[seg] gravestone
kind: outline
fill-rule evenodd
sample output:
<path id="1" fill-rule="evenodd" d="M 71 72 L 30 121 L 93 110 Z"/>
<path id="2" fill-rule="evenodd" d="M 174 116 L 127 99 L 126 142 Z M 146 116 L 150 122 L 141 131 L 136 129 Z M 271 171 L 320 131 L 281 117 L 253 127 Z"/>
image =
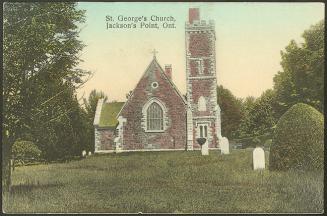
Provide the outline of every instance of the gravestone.
<path id="1" fill-rule="evenodd" d="M 84 149 L 82 152 L 82 157 L 85 157 L 86 155 L 86 151 Z"/>
<path id="2" fill-rule="evenodd" d="M 229 142 L 227 138 L 225 137 L 224 136 L 221 140 L 220 149 L 221 147 L 221 154 L 227 154 L 231 153 L 229 151 Z"/>
<path id="3" fill-rule="evenodd" d="M 207 141 L 202 145 L 201 150 L 202 155 L 209 155 L 208 145 L 208 141 Z"/>
<path id="4" fill-rule="evenodd" d="M 89 156 L 93 155 L 92 154 L 89 150 L 88 155 Z"/>
<path id="5" fill-rule="evenodd" d="M 256 147 L 253 151 L 253 169 L 256 170 L 265 169 L 265 155 L 264 150 L 260 147 Z"/>

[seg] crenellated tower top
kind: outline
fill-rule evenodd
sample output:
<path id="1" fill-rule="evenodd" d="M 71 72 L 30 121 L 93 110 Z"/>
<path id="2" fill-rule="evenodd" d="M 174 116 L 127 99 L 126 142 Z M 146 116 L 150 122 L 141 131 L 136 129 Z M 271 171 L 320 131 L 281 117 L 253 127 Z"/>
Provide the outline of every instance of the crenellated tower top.
<path id="1" fill-rule="evenodd" d="M 190 8 L 189 11 L 189 20 L 185 23 L 185 27 L 186 31 L 213 31 L 213 33 L 215 29 L 215 25 L 214 20 L 209 20 L 209 22 L 205 21 L 207 20 L 202 20 L 200 19 L 200 15 L 199 8 Z"/>

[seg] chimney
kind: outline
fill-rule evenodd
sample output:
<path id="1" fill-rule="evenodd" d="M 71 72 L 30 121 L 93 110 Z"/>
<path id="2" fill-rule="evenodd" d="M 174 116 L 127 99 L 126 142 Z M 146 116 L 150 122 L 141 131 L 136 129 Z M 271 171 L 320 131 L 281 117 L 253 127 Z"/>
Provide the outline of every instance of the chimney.
<path id="1" fill-rule="evenodd" d="M 166 66 L 165 64 L 165 73 L 167 77 L 171 80 L 172 80 L 172 68 L 171 64 L 167 64 Z"/>
<path id="2" fill-rule="evenodd" d="M 200 17 L 199 8 L 190 8 L 189 11 L 189 23 L 192 24 L 194 20 L 200 20 Z"/>

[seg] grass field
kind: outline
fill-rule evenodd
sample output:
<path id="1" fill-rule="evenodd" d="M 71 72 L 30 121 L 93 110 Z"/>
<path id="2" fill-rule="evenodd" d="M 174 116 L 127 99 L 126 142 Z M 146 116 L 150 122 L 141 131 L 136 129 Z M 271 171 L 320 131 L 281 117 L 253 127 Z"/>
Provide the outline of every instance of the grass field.
<path id="1" fill-rule="evenodd" d="M 36 165 L 21 167 L 17 167 L 13 173 L 13 179 L 12 196 L 3 198 L 3 208 L 5 212 L 127 212 L 135 213 L 140 212 L 196 213 L 215 212 L 219 213 L 234 212 L 323 212 L 323 173 L 273 172 L 266 170 L 262 172 L 253 171 L 251 161 L 253 155 L 251 150 L 233 150 L 230 155 L 221 155 L 216 151 L 210 151 L 210 156 L 201 156 L 199 151 L 191 152 L 148 152 L 95 155 L 82 160 L 65 163 L 57 163 L 46 165 Z M 266 157 L 268 163 L 268 151 Z"/>

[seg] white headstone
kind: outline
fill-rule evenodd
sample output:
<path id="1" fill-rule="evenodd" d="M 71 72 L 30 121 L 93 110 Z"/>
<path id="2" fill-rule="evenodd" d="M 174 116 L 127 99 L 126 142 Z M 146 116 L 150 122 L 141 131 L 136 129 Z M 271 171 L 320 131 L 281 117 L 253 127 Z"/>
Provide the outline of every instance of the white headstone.
<path id="1" fill-rule="evenodd" d="M 201 150 L 202 155 L 209 155 L 208 145 L 208 141 L 207 141 L 202 145 Z"/>
<path id="2" fill-rule="evenodd" d="M 121 144 L 120 141 L 120 137 L 116 137 L 114 140 L 115 146 L 115 152 L 118 153 L 122 152 Z"/>
<path id="3" fill-rule="evenodd" d="M 227 154 L 231 153 L 229 151 L 229 142 L 227 138 L 225 137 L 224 136 L 221 140 L 220 146 L 221 150 L 221 154 Z"/>
<path id="4" fill-rule="evenodd" d="M 82 156 L 85 157 L 86 155 L 86 151 L 84 149 L 82 152 Z"/>
<path id="5" fill-rule="evenodd" d="M 92 154 L 89 150 L 88 155 L 89 156 L 93 155 Z"/>
<path id="6" fill-rule="evenodd" d="M 253 169 L 256 170 L 261 169 L 265 169 L 265 155 L 264 150 L 260 147 L 256 147 L 253 151 Z"/>

